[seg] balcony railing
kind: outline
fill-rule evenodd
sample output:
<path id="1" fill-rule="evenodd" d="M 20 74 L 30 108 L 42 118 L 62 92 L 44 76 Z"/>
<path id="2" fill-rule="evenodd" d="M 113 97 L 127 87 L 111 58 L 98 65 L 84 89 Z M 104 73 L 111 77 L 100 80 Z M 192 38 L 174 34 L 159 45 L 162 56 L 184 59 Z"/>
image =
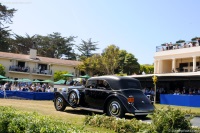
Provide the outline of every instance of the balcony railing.
<path id="1" fill-rule="evenodd" d="M 21 72 L 30 73 L 30 67 L 26 66 L 27 67 L 14 66 L 15 65 L 9 67 L 9 71 Z"/>
<path id="2" fill-rule="evenodd" d="M 177 43 L 172 45 L 170 45 L 170 44 L 162 46 L 156 46 L 156 52 L 164 51 L 173 50 L 187 48 L 196 47 L 200 46 L 200 44 L 198 42 L 194 41 L 192 42 Z"/>
<path id="3" fill-rule="evenodd" d="M 51 75 L 52 75 L 52 70 L 48 69 L 44 70 L 42 70 L 38 68 L 33 68 L 32 74 L 33 73 L 38 74 Z"/>
<path id="4" fill-rule="evenodd" d="M 27 73 L 27 74 L 30 73 L 30 67 L 26 66 L 27 67 L 13 66 L 15 65 L 9 67 L 9 72 L 14 72 Z M 52 70 L 49 69 L 45 70 L 41 70 L 37 68 L 33 68 L 32 73 L 35 74 L 51 75 L 52 75 Z"/>

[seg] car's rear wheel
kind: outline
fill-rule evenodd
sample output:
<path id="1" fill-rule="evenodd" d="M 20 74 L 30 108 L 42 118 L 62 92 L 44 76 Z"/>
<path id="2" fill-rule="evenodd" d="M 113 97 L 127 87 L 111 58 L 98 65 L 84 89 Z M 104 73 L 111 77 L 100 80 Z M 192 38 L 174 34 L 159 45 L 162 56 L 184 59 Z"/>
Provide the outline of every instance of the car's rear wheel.
<path id="1" fill-rule="evenodd" d="M 64 98 L 60 95 L 56 96 L 56 99 L 54 101 L 54 105 L 56 110 L 59 111 L 64 111 L 66 107 L 66 102 Z"/>
<path id="2" fill-rule="evenodd" d="M 122 104 L 118 99 L 114 98 L 115 99 L 112 99 L 108 102 L 107 107 L 107 114 L 108 116 L 112 116 L 121 118 L 124 117 L 125 113 L 124 108 Z"/>

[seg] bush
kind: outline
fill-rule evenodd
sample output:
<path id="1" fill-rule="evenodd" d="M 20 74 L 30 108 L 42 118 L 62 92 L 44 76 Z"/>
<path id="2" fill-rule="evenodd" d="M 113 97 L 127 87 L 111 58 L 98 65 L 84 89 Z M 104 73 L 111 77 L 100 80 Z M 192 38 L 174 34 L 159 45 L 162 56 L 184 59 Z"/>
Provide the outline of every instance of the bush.
<path id="1" fill-rule="evenodd" d="M 188 116 L 187 118 L 185 114 L 189 112 L 182 112 L 181 110 L 177 109 L 176 110 L 172 108 L 168 107 L 167 109 L 163 109 L 155 110 L 153 114 L 151 115 L 152 119 L 152 123 L 150 124 L 141 121 L 134 118 L 130 120 L 121 119 L 113 117 L 111 117 L 100 115 L 87 116 L 85 119 L 85 124 L 94 126 L 99 127 L 103 127 L 114 131 L 120 133 L 127 133 L 125 132 L 132 133 L 138 132 L 153 133 L 159 133 L 178 132 L 200 132 L 200 129 L 196 127 L 197 128 L 192 128 L 190 121 L 191 120 L 193 116 Z"/>
<path id="2" fill-rule="evenodd" d="M 85 125 L 89 125 L 99 127 L 106 128 L 114 131 L 118 133 L 130 133 L 141 132 L 150 133 L 185 132 L 200 132 L 200 128 L 192 128 L 190 121 L 193 116 L 185 117 L 187 112 L 183 112 L 179 109 L 175 110 L 176 109 L 170 108 L 157 110 L 152 114 L 152 123 L 150 124 L 141 121 L 134 118 L 130 120 L 116 118 L 114 117 L 109 117 L 104 115 L 100 115 L 86 116 L 85 121 Z M 37 114 L 38 113 L 29 113 L 21 111 L 16 110 L 11 107 L 0 107 L 0 133 L 64 133 L 89 132 L 84 130 L 84 126 L 80 127 L 77 127 L 69 123 L 59 121 L 50 117 Z"/>
<path id="3" fill-rule="evenodd" d="M 80 132 L 84 132 L 83 129 L 83 127 L 75 127 L 69 123 L 62 122 L 55 120 L 52 118 L 47 116 L 43 116 L 36 113 L 30 113 L 19 111 L 16 110 L 10 107 L 0 107 L 0 132 L 3 133 L 46 133 L 68 133 L 75 132 L 73 133 Z"/>
<path id="4" fill-rule="evenodd" d="M 150 124 L 145 123 L 141 121 L 136 120 L 135 118 L 131 120 L 127 120 L 113 117 L 111 117 L 103 115 L 95 115 L 91 116 L 87 116 L 85 119 L 85 123 L 86 125 L 90 125 L 98 127 L 103 127 L 114 131 L 118 133 L 127 133 L 142 132 L 146 132 L 152 129 Z"/>
<path id="5" fill-rule="evenodd" d="M 0 75 L 5 76 L 6 72 L 5 73 L 5 68 L 1 63 L 0 66 Z"/>
<path id="6" fill-rule="evenodd" d="M 172 132 L 187 131 L 192 130 L 190 120 L 193 118 L 191 117 L 186 117 L 186 113 L 181 111 L 182 110 L 176 109 L 176 110 L 172 108 L 169 107 L 166 109 L 155 110 L 155 111 L 152 116 L 152 125 L 155 130 L 156 131 L 160 133 L 167 132 Z"/>

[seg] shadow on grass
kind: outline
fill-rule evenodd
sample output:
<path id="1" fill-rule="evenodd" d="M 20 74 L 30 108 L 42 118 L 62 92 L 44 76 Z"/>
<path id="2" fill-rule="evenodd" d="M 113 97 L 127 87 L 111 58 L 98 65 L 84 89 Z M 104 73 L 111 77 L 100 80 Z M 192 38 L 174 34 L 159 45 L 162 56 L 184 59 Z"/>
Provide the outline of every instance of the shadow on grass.
<path id="1" fill-rule="evenodd" d="M 71 110 L 65 110 L 66 113 L 74 114 L 79 115 L 95 115 L 93 114 L 103 115 L 103 113 L 94 112 L 85 110 L 73 109 L 69 109 Z"/>
<path id="2" fill-rule="evenodd" d="M 81 115 L 91 115 L 89 116 L 96 115 L 103 115 L 103 113 L 101 113 L 90 111 L 85 110 L 73 109 L 68 110 L 70 109 L 64 111 L 64 112 L 72 114 Z M 128 120 L 135 118 L 138 120 L 143 120 L 141 121 L 145 120 L 143 121 L 147 120 L 151 120 L 150 117 L 146 116 L 148 117 L 142 118 L 138 118 L 136 117 L 132 114 L 126 114 L 124 118 Z"/>

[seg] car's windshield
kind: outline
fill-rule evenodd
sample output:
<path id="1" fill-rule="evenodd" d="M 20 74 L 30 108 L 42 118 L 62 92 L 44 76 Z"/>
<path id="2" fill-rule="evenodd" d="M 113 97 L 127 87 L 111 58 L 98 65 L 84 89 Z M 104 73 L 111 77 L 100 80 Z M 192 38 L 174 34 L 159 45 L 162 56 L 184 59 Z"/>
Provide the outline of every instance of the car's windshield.
<path id="1" fill-rule="evenodd" d="M 128 89 L 132 88 L 137 89 L 141 89 L 141 86 L 139 81 L 131 80 L 123 79 L 119 81 L 121 82 L 120 83 L 121 89 Z"/>

